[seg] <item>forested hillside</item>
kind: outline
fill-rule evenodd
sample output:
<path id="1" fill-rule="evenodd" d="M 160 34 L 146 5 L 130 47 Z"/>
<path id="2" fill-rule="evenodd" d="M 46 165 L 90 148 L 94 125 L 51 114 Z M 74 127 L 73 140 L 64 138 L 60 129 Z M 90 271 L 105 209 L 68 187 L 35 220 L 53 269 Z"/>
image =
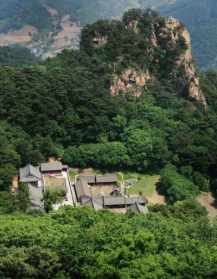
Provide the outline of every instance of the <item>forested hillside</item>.
<path id="1" fill-rule="evenodd" d="M 108 170 L 117 169 L 132 169 L 144 172 L 159 172 L 169 164 L 174 165 L 171 174 L 179 172 L 190 180 L 188 187 L 193 188 L 174 200 L 195 197 L 199 190 L 208 190 L 211 184 L 214 192 L 216 188 L 216 162 L 217 158 L 216 129 L 216 95 L 217 89 L 215 73 L 204 74 L 201 78 L 203 90 L 196 91 L 197 96 L 189 95 L 195 81 L 196 87 L 199 79 L 194 76 L 189 76 L 180 59 L 189 54 L 182 34 L 186 34 L 185 29 L 177 24 L 177 41 L 168 41 L 171 34 L 170 21 L 150 11 L 132 11 L 125 14 L 123 21 L 101 21 L 85 28 L 82 35 L 81 51 L 66 51 L 55 59 L 51 59 L 40 65 L 19 68 L 1 67 L 0 87 L 1 147 L 0 175 L 1 190 L 8 190 L 12 176 L 16 174 L 16 169 L 29 162 L 36 164 L 51 156 L 60 157 L 69 165 L 81 167 L 90 166 L 103 168 Z M 154 28 L 163 28 L 164 36 L 157 45 L 153 40 Z M 136 29 L 132 22 L 137 22 Z"/>
<path id="2" fill-rule="evenodd" d="M 33 55 L 29 49 L 19 46 L 12 46 L 10 47 L 0 47 L 0 65 L 10 66 L 8 65 L 18 66 L 31 65 L 38 62 L 40 60 Z"/>
<path id="3" fill-rule="evenodd" d="M 49 279 L 139 279 L 212 279 L 217 277 L 217 227 L 216 220 L 210 220 L 205 209 L 195 200 L 201 191 L 205 192 L 212 191 L 217 198 L 217 73 L 212 71 L 200 74 L 196 72 L 192 59 L 188 32 L 180 22 L 174 19 L 165 18 L 150 10 L 131 10 L 125 14 L 122 21 L 115 20 L 111 21 L 103 20 L 84 27 L 81 38 L 81 48 L 77 50 L 66 50 L 55 58 L 33 65 L 0 66 L 0 249 L 0 278 L 5 279 Z M 93 167 L 102 171 L 132 171 L 142 174 L 158 174 L 160 178 L 158 190 L 164 194 L 166 199 L 166 205 L 149 205 L 149 213 L 145 215 L 135 213 L 129 210 L 127 214 L 114 214 L 108 211 L 95 212 L 88 208 L 78 208 L 66 207 L 49 214 L 28 209 L 29 199 L 27 190 L 21 185 L 16 195 L 11 193 L 11 182 L 19 167 L 31 163 L 36 166 L 50 157 L 61 158 L 64 163 L 76 168 Z"/>

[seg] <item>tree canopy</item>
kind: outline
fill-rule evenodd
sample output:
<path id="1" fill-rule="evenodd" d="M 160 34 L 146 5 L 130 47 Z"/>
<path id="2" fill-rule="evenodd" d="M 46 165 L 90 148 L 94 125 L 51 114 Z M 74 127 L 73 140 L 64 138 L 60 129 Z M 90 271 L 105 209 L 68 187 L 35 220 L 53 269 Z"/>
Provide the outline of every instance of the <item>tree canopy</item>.
<path id="1" fill-rule="evenodd" d="M 176 205 L 171 208 L 155 208 L 148 216 L 138 215 L 114 215 L 108 211 L 97 213 L 89 209 L 78 209 L 64 208 L 55 213 L 48 215 L 36 216 L 20 215 L 0 216 L 0 244 L 1 248 L 0 257 L 0 278 L 14 278 L 15 273 L 17 278 L 85 278 L 89 279 L 104 278 L 130 279 L 137 278 L 190 278 L 211 278 L 215 278 L 217 265 L 216 244 L 217 228 L 215 224 L 211 225 L 206 218 L 206 213 L 191 202 Z"/>

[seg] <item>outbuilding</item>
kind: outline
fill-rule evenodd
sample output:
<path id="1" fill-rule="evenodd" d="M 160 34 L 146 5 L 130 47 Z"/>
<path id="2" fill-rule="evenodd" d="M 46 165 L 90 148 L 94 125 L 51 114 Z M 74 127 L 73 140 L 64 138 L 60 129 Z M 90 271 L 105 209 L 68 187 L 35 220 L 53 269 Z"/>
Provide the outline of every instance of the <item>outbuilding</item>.
<path id="1" fill-rule="evenodd" d="M 78 202 L 80 202 L 82 204 L 86 202 L 91 199 L 91 194 L 90 187 L 87 182 L 86 180 L 81 177 L 78 177 L 75 184 L 75 190 Z"/>
<path id="2" fill-rule="evenodd" d="M 44 174 L 49 173 L 47 174 L 52 173 L 61 173 L 63 169 L 63 166 L 61 162 L 55 161 L 57 162 L 43 163 L 42 163 L 40 168 L 42 173 Z"/>
<path id="3" fill-rule="evenodd" d="M 30 164 L 22 168 L 20 168 L 19 173 L 19 181 L 25 183 L 33 183 L 37 184 L 37 182 L 41 180 L 41 174 L 39 168 L 40 167 L 35 167 Z"/>

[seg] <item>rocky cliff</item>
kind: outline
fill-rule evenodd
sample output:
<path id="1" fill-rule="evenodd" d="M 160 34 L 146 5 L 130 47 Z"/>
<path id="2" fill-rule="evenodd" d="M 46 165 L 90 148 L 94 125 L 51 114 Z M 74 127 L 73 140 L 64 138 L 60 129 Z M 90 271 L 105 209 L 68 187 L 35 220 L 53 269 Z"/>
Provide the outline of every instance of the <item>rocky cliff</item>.
<path id="1" fill-rule="evenodd" d="M 155 27 L 153 35 L 154 41 L 153 47 L 155 47 L 159 45 L 162 46 L 161 43 L 162 41 L 166 40 L 165 49 L 168 53 L 173 52 L 178 50 L 179 54 L 175 58 L 171 66 L 171 71 L 169 74 L 174 77 L 177 81 L 178 89 L 178 93 L 185 95 L 189 98 L 197 101 L 201 103 L 206 107 L 206 101 L 200 87 L 200 83 L 193 60 L 192 53 L 191 39 L 188 31 L 184 25 L 178 20 L 172 17 L 164 18 L 164 25 L 160 27 L 157 24 L 157 30 Z M 181 72 L 181 77 L 177 77 L 177 71 Z"/>
<path id="2" fill-rule="evenodd" d="M 92 49 L 100 49 L 106 53 L 110 48 L 116 55 L 113 64 L 112 76 L 110 89 L 113 96 L 123 93 L 129 93 L 135 96 L 140 96 L 148 84 L 163 80 L 164 79 L 171 80 L 176 86 L 177 94 L 203 104 L 206 108 L 206 100 L 201 90 L 199 78 L 193 62 L 190 35 L 185 26 L 178 20 L 172 17 L 163 17 L 150 10 L 143 11 L 141 10 L 132 10 L 124 15 L 122 22 L 114 21 L 110 23 L 104 22 L 98 25 L 96 24 L 84 32 L 86 37 L 83 41 L 87 48 Z M 122 41 L 128 44 L 128 48 L 121 48 Z M 117 41 L 115 45 L 114 41 L 115 37 Z"/>

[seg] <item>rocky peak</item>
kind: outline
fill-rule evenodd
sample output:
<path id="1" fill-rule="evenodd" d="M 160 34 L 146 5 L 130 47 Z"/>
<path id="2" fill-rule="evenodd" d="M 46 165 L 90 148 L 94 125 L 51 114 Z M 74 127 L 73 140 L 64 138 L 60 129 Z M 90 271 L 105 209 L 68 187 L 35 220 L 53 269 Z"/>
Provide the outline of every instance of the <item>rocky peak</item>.
<path id="1" fill-rule="evenodd" d="M 183 95 L 191 99 L 201 103 L 206 107 L 207 105 L 206 100 L 204 96 L 200 87 L 200 83 L 198 75 L 194 65 L 192 54 L 191 40 L 190 35 L 188 31 L 182 23 L 178 20 L 172 17 L 167 17 L 169 18 L 164 18 L 164 24 L 160 26 L 158 25 L 154 35 L 151 41 L 154 46 L 159 45 L 164 48 L 168 52 L 173 52 L 179 50 L 179 54 L 175 58 L 171 65 L 170 74 L 171 77 L 176 78 L 177 71 L 181 71 L 181 78 L 177 78 L 177 83 L 178 93 Z M 166 44 L 162 44 L 165 42 L 166 40 Z"/>
<path id="2" fill-rule="evenodd" d="M 175 86 L 178 95 L 182 96 L 200 103 L 207 107 L 206 100 L 200 87 L 200 81 L 194 65 L 192 55 L 190 34 L 183 24 L 178 20 L 172 17 L 163 17 L 156 13 L 150 10 L 132 10 L 124 14 L 122 22 L 118 21 L 102 21 L 97 23 L 86 29 L 83 35 L 84 40 L 80 44 L 84 43 L 86 49 L 91 50 L 102 48 L 102 53 L 109 56 L 109 60 L 112 51 L 112 63 L 117 65 L 118 71 L 113 71 L 110 90 L 113 96 L 117 95 L 122 92 L 131 92 L 133 96 L 140 96 L 148 82 L 161 82 L 162 79 L 170 79 Z"/>

